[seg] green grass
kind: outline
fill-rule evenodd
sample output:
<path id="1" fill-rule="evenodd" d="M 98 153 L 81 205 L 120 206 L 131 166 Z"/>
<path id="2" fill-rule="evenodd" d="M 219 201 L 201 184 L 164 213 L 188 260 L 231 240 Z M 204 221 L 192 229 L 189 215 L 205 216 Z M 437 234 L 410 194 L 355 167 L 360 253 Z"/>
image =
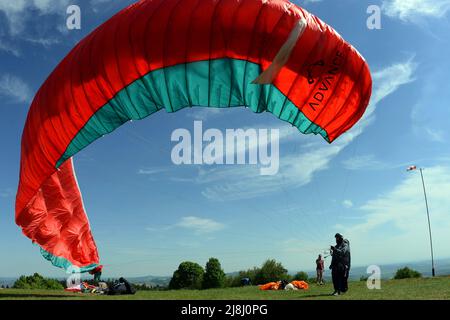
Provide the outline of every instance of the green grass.
<path id="1" fill-rule="evenodd" d="M 296 300 L 300 299 L 311 300 L 321 300 L 325 299 L 342 300 L 401 300 L 405 299 L 434 300 L 450 299 L 450 277 L 440 277 L 436 278 L 432 278 L 397 280 L 382 281 L 381 290 L 368 290 L 365 282 L 351 282 L 349 286 L 349 292 L 344 295 L 337 297 L 332 297 L 328 295 L 333 291 L 330 283 L 323 286 L 311 285 L 309 291 L 262 291 L 255 287 L 232 288 L 204 290 L 150 291 L 139 291 L 136 295 L 124 296 L 103 296 L 87 294 L 73 294 L 62 291 L 42 290 L 28 290 L 8 289 L 0 290 L 0 299 L 35 299 L 40 300 L 49 299 L 53 300 L 57 299 L 80 300 L 107 300 L 111 299 L 128 300 L 194 300 L 198 299 L 215 300 Z"/>

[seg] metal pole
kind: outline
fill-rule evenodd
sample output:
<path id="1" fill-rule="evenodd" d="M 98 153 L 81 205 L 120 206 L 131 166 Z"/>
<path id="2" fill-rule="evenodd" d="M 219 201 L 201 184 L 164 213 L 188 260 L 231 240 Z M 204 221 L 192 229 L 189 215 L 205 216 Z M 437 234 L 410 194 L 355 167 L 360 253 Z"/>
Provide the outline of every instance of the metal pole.
<path id="1" fill-rule="evenodd" d="M 430 219 L 428 202 L 427 197 L 426 191 L 423 174 L 423 170 L 424 169 L 420 168 L 420 173 L 421 175 L 423 188 L 425 201 L 427 213 L 428 225 L 429 229 L 430 245 L 431 249 L 432 269 L 432 275 L 434 278 L 435 274 L 434 258 L 433 247 L 432 236 Z"/>

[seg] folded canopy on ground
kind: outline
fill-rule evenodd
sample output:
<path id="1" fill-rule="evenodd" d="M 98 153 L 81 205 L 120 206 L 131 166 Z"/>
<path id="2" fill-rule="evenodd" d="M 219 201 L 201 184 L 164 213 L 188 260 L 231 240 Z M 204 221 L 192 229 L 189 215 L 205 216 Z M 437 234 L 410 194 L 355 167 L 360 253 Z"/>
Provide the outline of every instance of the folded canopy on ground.
<path id="1" fill-rule="evenodd" d="M 259 286 L 260 290 L 266 291 L 271 290 L 276 290 L 285 289 L 287 286 L 283 288 L 282 286 L 282 282 L 280 281 L 276 281 L 278 282 L 270 282 Z M 298 281 L 296 280 L 289 283 L 291 285 L 290 287 L 300 290 L 308 290 L 309 286 L 307 282 L 303 281 Z"/>

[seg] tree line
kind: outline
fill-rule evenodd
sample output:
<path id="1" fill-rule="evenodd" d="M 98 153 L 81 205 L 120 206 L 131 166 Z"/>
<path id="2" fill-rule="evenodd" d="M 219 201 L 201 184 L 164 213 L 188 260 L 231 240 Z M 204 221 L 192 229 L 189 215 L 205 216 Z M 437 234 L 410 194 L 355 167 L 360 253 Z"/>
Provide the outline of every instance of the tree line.
<path id="1" fill-rule="evenodd" d="M 294 280 L 307 281 L 316 281 L 308 278 L 307 272 L 299 272 L 293 276 L 289 274 L 287 269 L 281 263 L 273 259 L 268 259 L 259 267 L 255 267 L 247 270 L 243 270 L 227 276 L 221 266 L 220 261 L 216 258 L 210 258 L 204 268 L 197 263 L 189 261 L 182 262 L 173 274 L 168 287 L 160 286 L 149 286 L 145 284 L 133 284 L 136 290 L 140 291 L 147 290 L 208 289 L 215 288 L 238 287 L 248 284 L 255 285 L 264 284 L 270 282 L 284 280 L 290 282 Z M 33 289 L 56 290 L 64 290 L 67 281 L 54 279 L 46 278 L 37 273 L 30 276 L 21 276 L 15 282 L 12 288 L 17 289 Z M 420 273 L 407 267 L 405 267 L 397 270 L 394 279 L 417 278 L 423 277 Z M 117 280 L 114 279 L 103 280 L 111 287 Z M 368 277 L 361 277 L 360 281 L 366 281 Z M 91 279 L 85 282 L 95 284 Z M 243 279 L 248 280 L 244 284 Z"/>
<path id="2" fill-rule="evenodd" d="M 269 259 L 264 262 L 261 267 L 255 267 L 251 269 L 241 271 L 234 275 L 226 275 L 222 268 L 218 258 L 210 258 L 204 268 L 197 263 L 189 261 L 182 262 L 174 273 L 169 285 L 169 289 L 208 289 L 213 288 L 236 287 L 244 285 L 242 279 L 247 279 L 246 284 L 258 285 L 274 281 L 285 280 L 289 282 L 295 280 L 308 280 L 308 274 L 305 272 L 299 272 L 295 275 L 291 276 L 281 263 L 273 259 Z"/>

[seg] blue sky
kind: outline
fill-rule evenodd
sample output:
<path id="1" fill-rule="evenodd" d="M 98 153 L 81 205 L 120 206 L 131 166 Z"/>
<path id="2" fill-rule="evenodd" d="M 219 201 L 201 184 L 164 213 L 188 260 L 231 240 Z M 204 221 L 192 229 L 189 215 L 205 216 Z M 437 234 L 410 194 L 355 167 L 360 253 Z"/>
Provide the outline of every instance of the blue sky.
<path id="1" fill-rule="evenodd" d="M 315 256 L 333 243 L 335 232 L 342 232 L 351 242 L 354 265 L 362 266 L 429 259 L 429 246 L 425 210 L 419 173 L 406 173 L 406 167 L 412 164 L 423 167 L 428 189 L 436 258 L 449 258 L 450 198 L 450 146 L 447 128 L 450 117 L 450 83 L 448 79 L 450 48 L 450 0 L 384 0 L 372 1 L 348 0 L 296 1 L 332 26 L 364 55 L 373 71 L 374 89 L 371 104 L 365 116 L 357 125 L 331 145 L 318 136 L 305 136 L 268 114 L 256 115 L 245 109 L 223 110 L 190 109 L 171 114 L 161 112 L 141 121 L 127 124 L 81 151 L 74 159 L 78 178 L 106 276 L 171 275 L 181 261 L 192 260 L 204 265 L 210 256 L 219 257 L 226 273 L 259 265 L 267 258 L 279 259 L 290 270 L 312 270 Z M 13 276 L 35 272 L 56 276 L 64 272 L 51 266 L 14 223 L 14 201 L 18 180 L 21 134 L 30 102 L 39 87 L 57 64 L 74 45 L 101 23 L 133 1 L 0 0 L 0 252 L 3 258 L 0 267 L 0 276 Z M 171 132 L 179 127 L 192 130 L 195 119 L 202 120 L 204 128 L 277 128 L 281 130 L 279 175 L 262 177 L 257 166 L 174 166 L 169 158 L 174 143 L 170 141 Z M 66 9 L 69 4 L 79 4 L 82 11 L 82 30 L 65 30 Z M 367 7 L 371 4 L 379 5 L 382 10 L 382 30 L 370 30 L 366 27 Z"/>

